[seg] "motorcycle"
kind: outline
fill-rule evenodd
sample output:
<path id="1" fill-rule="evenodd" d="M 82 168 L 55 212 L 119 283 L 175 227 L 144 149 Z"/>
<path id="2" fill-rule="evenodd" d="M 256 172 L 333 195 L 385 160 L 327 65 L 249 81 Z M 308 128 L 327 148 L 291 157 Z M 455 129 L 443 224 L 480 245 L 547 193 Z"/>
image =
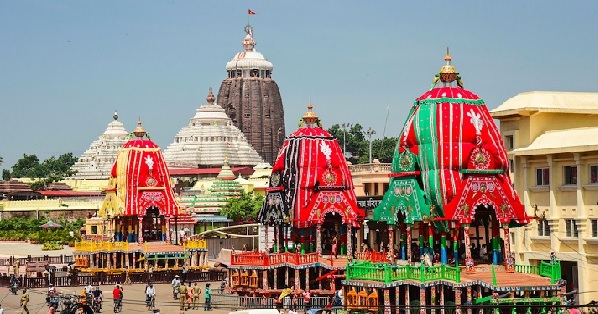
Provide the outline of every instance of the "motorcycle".
<path id="1" fill-rule="evenodd" d="M 92 300 L 91 306 L 94 312 L 96 313 L 100 313 L 102 308 L 102 302 L 101 298 L 95 298 L 95 296 Z"/>
<path id="2" fill-rule="evenodd" d="M 11 292 L 15 295 L 17 295 L 18 289 L 18 285 L 16 283 L 12 283 L 14 284 L 11 284 L 10 289 Z"/>

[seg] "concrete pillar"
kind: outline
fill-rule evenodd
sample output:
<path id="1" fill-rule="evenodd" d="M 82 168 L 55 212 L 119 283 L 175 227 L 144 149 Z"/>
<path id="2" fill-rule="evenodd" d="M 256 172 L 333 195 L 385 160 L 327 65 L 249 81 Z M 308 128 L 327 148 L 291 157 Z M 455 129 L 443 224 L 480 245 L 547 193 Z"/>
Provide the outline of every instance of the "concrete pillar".
<path id="1" fill-rule="evenodd" d="M 322 256 L 321 237 L 321 223 L 319 223 L 317 224 L 316 235 L 316 251 L 317 251 L 319 256 L 321 257 Z"/>
<path id="2" fill-rule="evenodd" d="M 411 236 L 411 224 L 407 224 L 406 227 L 406 239 L 407 245 L 407 260 L 410 265 L 412 261 L 412 255 Z"/>
<path id="3" fill-rule="evenodd" d="M 397 285 L 395 288 L 395 312 L 396 314 L 400 314 L 400 286 Z"/>
<path id="4" fill-rule="evenodd" d="M 456 308 L 455 310 L 455 314 L 460 314 L 462 313 L 461 306 L 461 289 L 460 287 L 456 287 L 455 289 L 454 287 L 455 295 L 455 304 Z"/>
<path id="5" fill-rule="evenodd" d="M 262 273 L 262 289 L 265 290 L 269 290 L 268 279 L 268 270 L 263 270 Z"/>
<path id="6" fill-rule="evenodd" d="M 431 286 L 430 289 L 430 304 L 432 307 L 430 313 L 432 314 L 436 314 L 436 308 L 435 310 L 436 302 L 436 286 Z"/>
<path id="7" fill-rule="evenodd" d="M 471 305 L 473 302 L 472 292 L 472 288 L 471 286 L 467 286 L 466 290 L 467 296 L 466 294 L 467 301 L 467 305 Z M 471 307 L 468 307 L 467 310 L 467 314 L 472 314 L 472 310 Z"/>
<path id="8" fill-rule="evenodd" d="M 390 295 L 390 288 L 384 288 L 383 295 L 384 293 L 383 301 L 384 299 L 384 313 L 387 314 L 391 314 L 392 312 L 391 313 Z"/>
<path id="9" fill-rule="evenodd" d="M 404 297 L 405 309 L 405 314 L 410 314 L 410 285 L 406 284 L 402 284 L 405 289 Z"/>
<path id="10" fill-rule="evenodd" d="M 352 237 L 353 233 L 351 224 L 347 224 L 347 237 L 346 235 L 347 241 L 347 256 L 348 260 L 351 260 L 353 256 L 353 252 Z"/>
<path id="11" fill-rule="evenodd" d="M 426 288 L 424 287 L 420 287 L 420 314 L 426 314 Z"/>
<path id="12" fill-rule="evenodd" d="M 510 237 L 508 223 L 504 223 L 503 225 L 504 249 L 505 254 L 504 258 L 504 262 L 505 268 L 507 272 L 514 272 L 514 259 L 511 255 L 510 246 Z"/>
<path id="13" fill-rule="evenodd" d="M 394 230 L 393 226 L 389 225 L 388 228 L 388 232 L 389 244 L 388 242 L 389 250 L 389 254 L 391 258 L 392 259 L 388 262 L 394 263 Z"/>
<path id="14" fill-rule="evenodd" d="M 169 244 L 171 243 L 170 234 L 170 217 L 164 217 L 165 223 L 165 229 L 166 243 Z"/>
<path id="15" fill-rule="evenodd" d="M 466 256 L 465 263 L 466 267 L 466 271 L 470 273 L 475 272 L 474 263 L 471 253 L 471 247 L 470 232 L 470 228 L 469 224 L 465 224 L 463 225 L 464 231 L 465 244 Z"/>
<path id="16" fill-rule="evenodd" d="M 362 247 L 363 239 L 363 226 L 359 228 L 358 227 L 356 234 L 356 242 L 357 252 L 360 252 Z"/>
<path id="17" fill-rule="evenodd" d="M 138 243 L 141 244 L 143 243 L 143 230 L 142 221 L 142 217 L 139 217 L 138 222 Z"/>
<path id="18" fill-rule="evenodd" d="M 369 245 L 370 249 L 374 251 L 376 250 L 375 245 L 375 230 L 369 229 L 368 240 Z"/>
<path id="19" fill-rule="evenodd" d="M 440 293 L 440 298 L 439 302 L 440 308 L 440 314 L 445 314 L 445 310 L 444 306 L 445 304 L 445 297 L 444 293 L 445 287 L 444 285 L 439 285 Z"/>

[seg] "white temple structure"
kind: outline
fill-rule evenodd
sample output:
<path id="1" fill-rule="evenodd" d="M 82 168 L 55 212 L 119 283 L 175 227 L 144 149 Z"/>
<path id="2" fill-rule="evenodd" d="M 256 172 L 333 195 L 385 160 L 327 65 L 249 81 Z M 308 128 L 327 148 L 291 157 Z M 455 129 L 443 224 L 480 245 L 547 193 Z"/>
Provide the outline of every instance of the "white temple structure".
<path id="1" fill-rule="evenodd" d="M 164 158 L 169 168 L 209 168 L 222 167 L 226 158 L 231 166 L 254 166 L 264 161 L 254 148 L 250 146 L 241 130 L 235 127 L 223 108 L 215 103 L 215 98 L 210 87 L 207 99 L 207 104 L 203 105 L 196 109 L 196 113 L 187 126 L 183 127 L 177 134 L 174 140 L 164 151 Z"/>
<path id="2" fill-rule="evenodd" d="M 100 135 L 98 139 L 92 142 L 90 146 L 79 158 L 77 162 L 70 168 L 78 172 L 70 179 L 82 180 L 82 179 L 105 180 L 109 179 L 112 167 L 116 159 L 120 147 L 127 142 L 127 138 L 129 134 L 124 127 L 122 122 L 118 121 L 118 115 L 116 111 L 113 116 L 113 120 L 108 125 L 104 133 Z"/>

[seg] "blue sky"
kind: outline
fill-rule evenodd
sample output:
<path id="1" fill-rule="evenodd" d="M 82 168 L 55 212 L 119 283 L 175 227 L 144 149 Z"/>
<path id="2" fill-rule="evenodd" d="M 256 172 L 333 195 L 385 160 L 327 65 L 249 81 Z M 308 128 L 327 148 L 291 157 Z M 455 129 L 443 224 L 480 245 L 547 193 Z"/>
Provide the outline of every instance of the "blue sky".
<path id="1" fill-rule="evenodd" d="M 194 114 L 195 109 L 203 104 L 209 87 L 217 91 L 226 74 L 225 65 L 242 47 L 248 7 L 256 12 L 251 18 L 258 50 L 274 64 L 273 78 L 279 85 L 284 104 L 287 133 L 293 132 L 310 99 L 326 128 L 336 123 L 351 122 L 374 128 L 381 137 L 388 106 L 390 113 L 386 136 L 396 136 L 414 99 L 426 91 L 442 64 L 446 46 L 450 46 L 453 63 L 461 74 L 466 88 L 484 98 L 490 110 L 521 91 L 540 90 L 596 92 L 598 67 L 598 1 L 592 1 L 275 1 L 184 1 L 62 0 L 16 1 L 6 0 L 0 2 L 0 153 L 4 158 L 4 168 L 10 168 L 23 153 L 36 154 L 42 159 L 68 152 L 79 155 L 103 132 L 116 108 L 127 130 L 132 131 L 139 116 L 155 142 L 165 148 Z"/>

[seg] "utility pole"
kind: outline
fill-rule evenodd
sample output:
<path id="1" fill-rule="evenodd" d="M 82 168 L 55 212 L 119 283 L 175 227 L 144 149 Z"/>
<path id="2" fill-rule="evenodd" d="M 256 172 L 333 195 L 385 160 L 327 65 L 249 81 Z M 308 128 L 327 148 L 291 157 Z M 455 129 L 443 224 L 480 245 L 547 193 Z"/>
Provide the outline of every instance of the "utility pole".
<path id="1" fill-rule="evenodd" d="M 372 161 L 372 136 L 377 133 L 373 130 L 370 126 L 366 132 L 366 134 L 369 138 L 369 162 L 371 165 Z"/>

